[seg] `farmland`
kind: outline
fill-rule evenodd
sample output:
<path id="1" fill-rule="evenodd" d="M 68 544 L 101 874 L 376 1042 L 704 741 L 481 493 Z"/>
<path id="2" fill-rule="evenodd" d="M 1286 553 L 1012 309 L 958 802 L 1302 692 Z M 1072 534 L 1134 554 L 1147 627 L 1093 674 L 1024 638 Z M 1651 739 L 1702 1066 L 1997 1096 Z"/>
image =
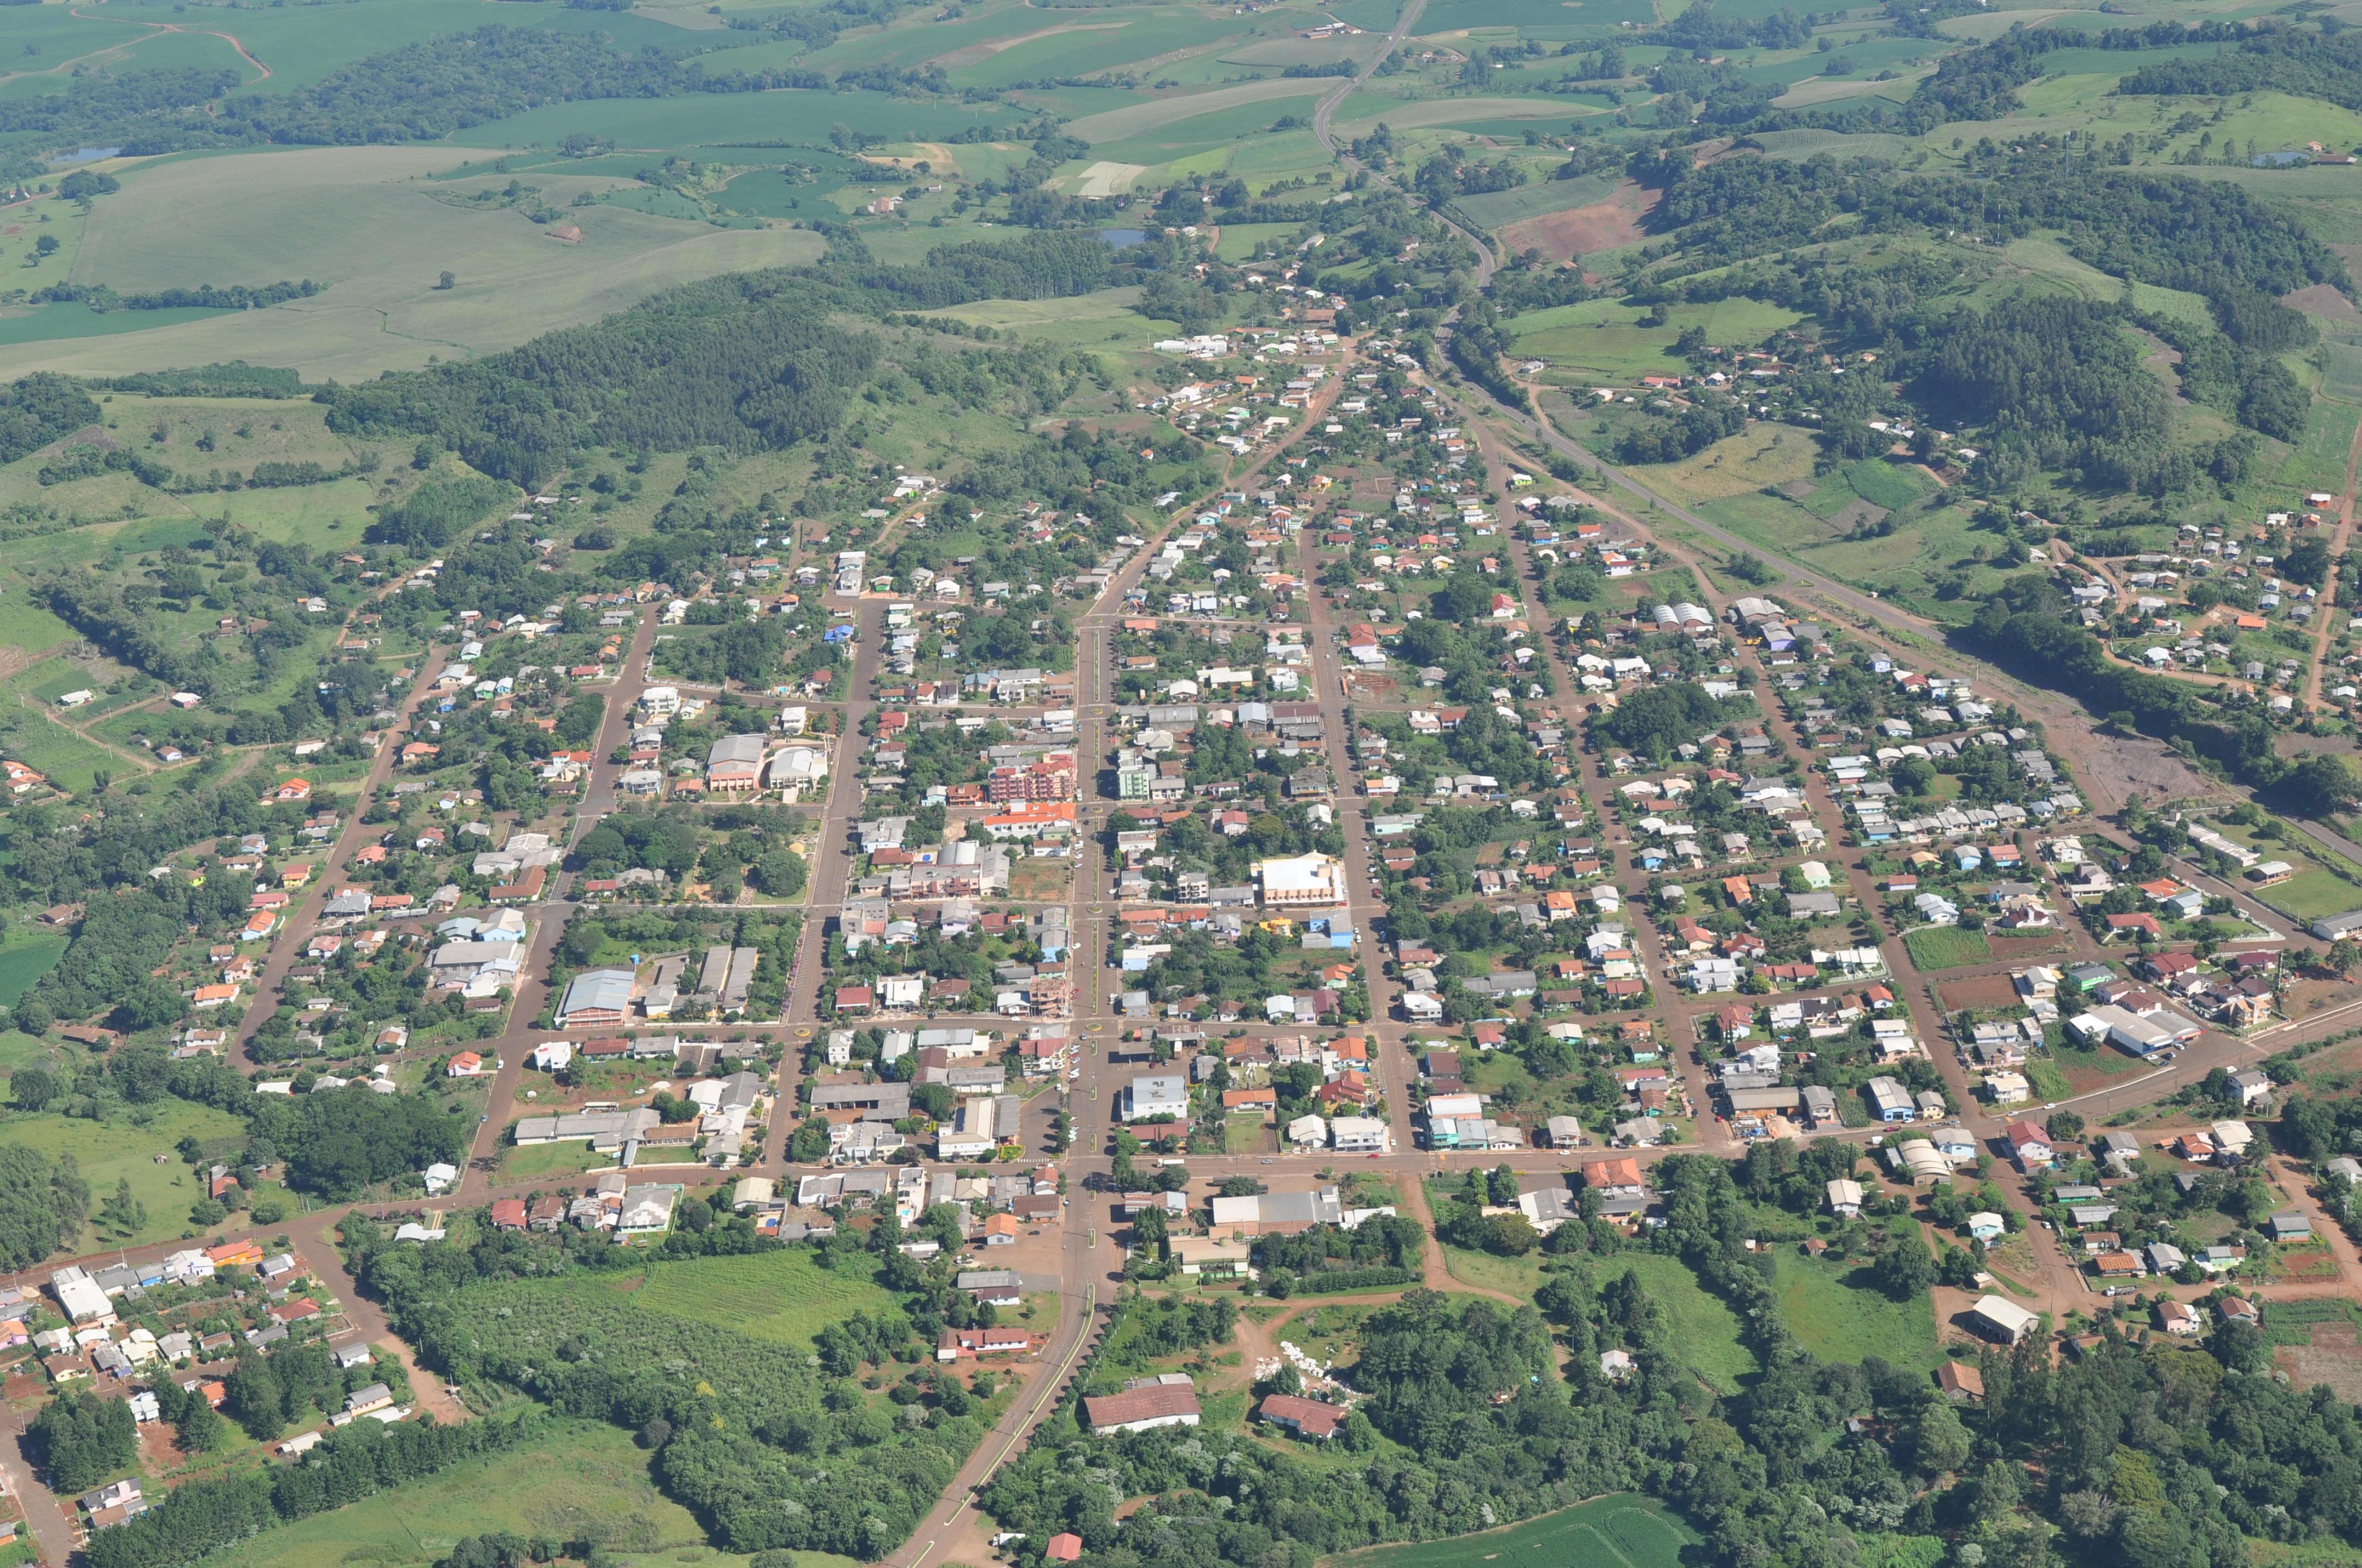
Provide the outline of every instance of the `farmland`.
<path id="1" fill-rule="evenodd" d="M 788 230 L 726 230 L 602 204 L 572 212 L 582 243 L 560 245 L 513 210 L 470 210 L 434 199 L 421 179 L 455 163 L 447 149 L 341 149 L 274 151 L 162 164 L 131 175 L 121 193 L 96 204 L 75 266 L 75 281 L 132 290 L 202 282 L 256 285 L 303 278 L 326 285 L 323 293 L 263 310 L 201 315 L 140 330 L 28 343 L 17 357 L 21 368 L 98 373 L 235 359 L 293 367 L 310 378 L 362 379 L 387 369 L 418 367 L 431 356 L 481 353 L 621 309 L 660 287 L 714 273 L 811 260 L 820 250 L 811 235 Z M 538 177 L 553 202 L 629 184 L 628 180 Z M 250 241 L 258 231 L 276 237 L 262 277 Z M 456 280 L 448 291 L 436 286 L 446 271 Z"/>
<path id="2" fill-rule="evenodd" d="M 1532 1518 L 1504 1529 L 1414 1546 L 1377 1548 L 1335 1559 L 1336 1568 L 1474 1568 L 1489 1562 L 1550 1568 L 1577 1563 L 1590 1568 L 1680 1568 L 1695 1534 L 1654 1500 L 1636 1496 L 1601 1497 L 1570 1509 Z"/>

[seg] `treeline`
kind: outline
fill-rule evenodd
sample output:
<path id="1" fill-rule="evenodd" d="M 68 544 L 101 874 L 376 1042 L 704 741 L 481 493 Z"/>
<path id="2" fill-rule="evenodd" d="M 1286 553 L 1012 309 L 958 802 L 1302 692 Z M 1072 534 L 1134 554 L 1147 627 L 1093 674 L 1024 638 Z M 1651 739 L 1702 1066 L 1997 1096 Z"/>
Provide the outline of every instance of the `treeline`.
<path id="1" fill-rule="evenodd" d="M 515 487 L 475 473 L 434 474 L 401 500 L 375 506 L 376 518 L 364 532 L 365 542 L 398 545 L 421 555 L 439 549 L 455 536 L 482 522 L 498 508 L 515 502 Z"/>
<path id="2" fill-rule="evenodd" d="M 720 277 L 668 292 L 600 323 L 553 333 L 502 354 L 320 392 L 331 429 L 369 437 L 428 436 L 460 454 L 476 469 L 530 488 L 560 469 L 573 449 L 600 445 L 667 451 L 710 445 L 740 451 L 787 445 L 830 432 L 877 360 L 875 337 L 835 328 L 789 273 L 770 272 Z"/>
<path id="3" fill-rule="evenodd" d="M 49 580 L 39 590 L 52 612 L 112 657 L 176 689 L 210 694 L 218 660 L 208 646 L 192 654 L 175 646 L 160 633 L 154 619 L 127 602 L 123 591 L 99 577 L 66 574 Z M 98 458 L 89 472 L 100 472 L 113 467 L 130 467 L 128 457 L 119 450 Z M 77 466 L 84 460 L 72 457 L 74 451 L 96 453 L 95 447 L 72 448 L 66 457 Z M 127 458 L 121 466 L 109 461 L 119 455 Z M 66 478 L 83 477 L 79 471 L 65 473 Z"/>
<path id="4" fill-rule="evenodd" d="M 133 449 L 119 447 L 103 448 L 94 445 L 80 444 L 67 447 L 37 471 L 38 483 L 47 487 L 112 472 L 129 472 L 144 483 L 160 488 L 171 482 L 173 472 L 171 467 Z"/>
<path id="5" fill-rule="evenodd" d="M 1041 234 L 945 248 L 917 265 L 890 268 L 861 259 L 719 277 L 663 293 L 604 321 L 547 335 L 500 355 L 321 392 L 331 429 L 369 437 L 431 436 L 483 471 L 530 488 L 557 470 L 574 450 L 593 445 L 669 451 L 707 445 L 739 451 L 782 447 L 831 434 L 878 364 L 879 339 L 831 322 L 831 310 L 901 311 L 915 304 L 935 308 L 980 298 L 1056 298 L 1100 287 L 1108 275 L 1107 248 L 1090 235 Z"/>
<path id="6" fill-rule="evenodd" d="M 51 285 L 32 294 L 33 303 L 82 303 L 96 315 L 119 310 L 152 310 L 185 308 L 259 309 L 319 293 L 324 286 L 307 279 L 299 282 L 284 281 L 259 287 L 202 285 L 123 294 L 104 284 L 85 286 L 64 282 Z"/>
<path id="7" fill-rule="evenodd" d="M 2114 91 L 2120 96 L 2231 96 L 2257 90 L 2320 99 L 2350 110 L 2362 109 L 2362 34 L 2341 28 L 2318 31 L 2296 27 L 2278 27 L 2240 36 L 2236 43 L 2209 57 L 2168 60 L 2148 63 L 2121 79 Z"/>
<path id="8" fill-rule="evenodd" d="M 2136 320 L 2182 351 L 2185 392 L 2257 432 L 2288 441 L 2301 434 L 2310 399 L 2279 356 L 2312 343 L 2313 326 L 2275 296 L 2319 281 L 2348 286 L 2339 261 L 2302 227 L 2229 184 L 2121 172 L 2087 159 L 2044 156 L 2010 160 L 1993 178 L 1896 181 L 1881 167 L 1817 158 L 1797 165 L 1754 158 L 1689 170 L 1677 158 L 1655 162 L 1667 185 L 1660 219 L 1681 231 L 1686 266 L 1704 268 L 1798 243 L 1833 219 L 1849 215 L 1872 232 L 1922 228 L 2001 239 L 2056 229 L 2078 259 L 2119 276 L 2196 293 L 2207 300 L 2213 325 L 2102 304 L 2019 299 L 1979 312 L 1941 296 L 1958 279 L 1934 259 L 1904 257 L 1871 268 L 1831 264 L 1823 255 L 1799 254 L 1725 268 L 1711 276 L 1661 278 L 1642 292 L 1653 301 L 1753 295 L 1817 315 L 1836 336 L 1884 349 L 1898 375 L 1944 421 L 1988 423 L 2003 435 L 1983 465 L 1992 484 L 2026 466 L 2079 468 L 2092 484 L 2159 495 L 2205 477 L 2236 483 L 2254 452 L 2251 439 L 2236 436 L 2206 447 L 2176 447 L 2162 438 L 2171 417 L 2163 388 L 2142 369 L 2124 328 Z M 1847 457 L 1878 447 L 1859 426 L 1877 412 L 1867 387 L 1812 377 L 1827 447 Z M 1681 445 L 1641 425 L 1624 460 Z"/>
<path id="9" fill-rule="evenodd" d="M 1510 343 L 1499 327 L 1496 311 L 1482 298 L 1470 302 L 1444 343 L 1445 354 L 1454 367 L 1497 403 L 1529 413 L 1532 405 L 1527 392 L 1503 370 L 1502 359 L 1510 350 Z"/>
<path id="10" fill-rule="evenodd" d="M 2042 76 L 2044 56 L 2060 50 L 2092 49 L 2125 51 L 2241 39 L 2253 36 L 2242 24 L 2207 21 L 2191 26 L 2164 19 L 2145 28 L 2113 28 L 2095 34 L 2071 28 L 2014 28 L 1991 42 L 1947 54 L 1907 101 L 1898 106 L 1875 100 L 1765 115 L 1753 128 L 1771 129 L 1809 126 L 1856 133 L 1883 131 L 1915 137 L 1957 121 L 2001 121 L 2020 107 L 2016 91 Z M 1938 14 L 1965 14 L 1970 6 L 1944 9 L 1896 6 L 1889 13 L 1926 25 Z M 2128 76 L 2119 91 L 2133 93 Z"/>
<path id="11" fill-rule="evenodd" d="M 2261 310 L 2248 296 L 2278 296 L 2316 282 L 2347 283 L 2343 265 L 2302 224 L 2229 183 L 2122 169 L 2077 154 L 2036 152 L 2006 157 L 1988 177 L 1951 175 L 1897 180 L 1885 166 L 1860 160 L 1842 164 L 1826 153 L 1796 163 L 1762 158 L 1725 159 L 1698 168 L 1678 150 L 1635 160 L 1634 174 L 1665 189 L 1651 226 L 1661 232 L 1679 231 L 1685 270 L 1700 271 L 1808 242 L 1832 219 L 1849 215 L 1869 232 L 1930 230 L 2001 241 L 2057 229 L 2075 257 L 2113 274 L 2231 302 L 2215 308 L 2247 315 Z"/>
<path id="12" fill-rule="evenodd" d="M 101 378 L 85 378 L 83 385 L 99 391 L 140 392 L 157 396 L 293 398 L 307 395 L 299 372 L 289 369 L 251 366 L 241 360 L 204 366 Z"/>
<path id="13" fill-rule="evenodd" d="M 183 1568 L 222 1547 L 274 1527 L 341 1507 L 402 1484 L 431 1475 L 457 1463 L 498 1453 L 539 1435 L 546 1424 L 536 1412 L 514 1419 L 486 1418 L 456 1426 L 438 1425 L 430 1416 L 392 1425 L 363 1419 L 338 1430 L 296 1463 L 220 1480 L 191 1482 L 172 1489 L 160 1506 L 114 1529 L 93 1532 L 83 1551 L 91 1568 Z"/>

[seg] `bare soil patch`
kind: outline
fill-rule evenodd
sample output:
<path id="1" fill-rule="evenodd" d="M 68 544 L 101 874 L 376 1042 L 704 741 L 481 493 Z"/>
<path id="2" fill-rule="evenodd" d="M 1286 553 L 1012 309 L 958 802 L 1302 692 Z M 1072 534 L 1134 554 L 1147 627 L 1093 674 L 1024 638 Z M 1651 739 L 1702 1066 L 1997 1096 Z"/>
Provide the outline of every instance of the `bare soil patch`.
<path id="1" fill-rule="evenodd" d="M 1859 498 L 1841 508 L 1829 518 L 1829 526 L 1840 532 L 1849 533 L 1856 526 L 1865 525 L 1874 525 L 1882 521 L 1890 514 L 1888 510 L 1866 500 Z"/>
<path id="2" fill-rule="evenodd" d="M 2014 1006 L 2017 999 L 2012 977 L 2003 974 L 1968 978 L 1944 984 L 1937 988 L 1939 1003 L 1947 1013 L 1973 1009 L 1995 1009 Z"/>
<path id="3" fill-rule="evenodd" d="M 2362 321 L 2362 311 L 2343 293 L 2331 284 L 2322 283 L 2290 292 L 2281 297 L 2281 303 L 2303 313 L 2341 321 Z"/>
<path id="4" fill-rule="evenodd" d="M 2301 1388 L 2326 1383 L 2342 1400 L 2362 1400 L 2362 1342 L 2357 1342 L 2357 1328 L 2350 1323 L 2323 1322 L 2312 1326 L 2308 1345 L 2281 1347 L 2275 1351 L 2275 1361 Z"/>
<path id="5" fill-rule="evenodd" d="M 1529 219 L 1502 229 L 1501 238 L 1511 254 L 1536 248 L 1556 261 L 1570 261 L 1582 255 L 1635 245 L 1645 239 L 1644 222 L 1661 201 L 1661 191 L 1644 188 L 1629 180 L 1620 182 L 1610 196 L 1602 202 Z"/>

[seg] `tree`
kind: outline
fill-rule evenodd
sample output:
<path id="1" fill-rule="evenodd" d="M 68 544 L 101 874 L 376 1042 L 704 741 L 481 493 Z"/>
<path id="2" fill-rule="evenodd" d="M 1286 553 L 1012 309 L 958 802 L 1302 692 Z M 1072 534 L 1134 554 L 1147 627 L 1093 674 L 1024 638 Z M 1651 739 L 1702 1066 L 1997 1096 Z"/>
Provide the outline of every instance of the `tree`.
<path id="1" fill-rule="evenodd" d="M 61 242 L 52 235 L 41 235 L 35 240 L 35 250 L 39 256 L 45 259 L 55 254 L 61 247 Z"/>
<path id="2" fill-rule="evenodd" d="M 802 1122 L 790 1140 L 789 1157 L 799 1164 L 814 1164 L 828 1159 L 831 1145 L 829 1125 L 824 1119 L 814 1118 Z"/>
<path id="3" fill-rule="evenodd" d="M 1926 1398 L 1905 1435 L 1913 1464 L 1930 1476 L 1960 1469 L 1970 1455 L 1970 1439 L 1956 1410 L 1948 1401 L 1936 1397 Z"/>
<path id="4" fill-rule="evenodd" d="M 226 1409 L 256 1441 L 267 1441 L 276 1439 L 283 1430 L 286 1420 L 286 1393 L 270 1364 L 257 1357 L 245 1354 L 226 1381 Z"/>
<path id="5" fill-rule="evenodd" d="M 1930 1288 L 1937 1277 L 1936 1265 L 1917 1225 L 1905 1220 L 1890 1238 L 1889 1245 L 1877 1258 L 1873 1270 L 1882 1286 L 1898 1300 L 1911 1300 Z"/>
<path id="6" fill-rule="evenodd" d="M 57 1098 L 61 1087 L 57 1076 L 49 1069 L 39 1066 L 27 1066 L 17 1068 L 11 1079 L 12 1098 L 18 1110 L 36 1112 L 44 1109 Z"/>
<path id="7" fill-rule="evenodd" d="M 783 849 L 765 853 L 752 867 L 752 879 L 758 889 L 768 896 L 776 898 L 793 898 L 801 892 L 806 885 L 807 870 L 803 859 Z"/>
<path id="8" fill-rule="evenodd" d="M 127 1237 L 144 1228 L 148 1220 L 148 1212 L 144 1205 L 136 1198 L 127 1176 L 119 1179 L 114 1194 L 102 1205 L 99 1217 L 102 1227 L 115 1231 L 120 1236 Z"/>
<path id="9" fill-rule="evenodd" d="M 36 1418 L 29 1430 L 36 1440 L 51 1489 L 63 1494 L 79 1493 L 133 1465 L 137 1453 L 137 1426 L 125 1400 L 100 1399 L 87 1393 L 71 1389 L 51 1401 Z"/>
<path id="10" fill-rule="evenodd" d="M 453 272 L 446 270 L 439 273 L 437 282 L 434 286 L 436 291 L 449 291 L 456 288 L 456 278 Z"/>

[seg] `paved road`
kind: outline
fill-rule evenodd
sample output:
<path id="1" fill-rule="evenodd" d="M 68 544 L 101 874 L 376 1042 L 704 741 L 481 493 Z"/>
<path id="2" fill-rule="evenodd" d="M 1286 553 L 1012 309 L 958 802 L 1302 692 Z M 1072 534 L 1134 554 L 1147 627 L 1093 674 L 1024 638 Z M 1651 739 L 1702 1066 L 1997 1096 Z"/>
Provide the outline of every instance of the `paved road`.
<path id="1" fill-rule="evenodd" d="M 226 1055 L 229 1061 L 249 1074 L 259 1069 L 246 1052 L 260 1024 L 278 1010 L 280 987 L 303 953 L 325 902 L 340 880 L 352 855 L 378 832 L 363 824 L 368 806 L 391 775 L 418 710 L 432 690 L 445 655 L 431 646 L 423 652 L 414 688 L 401 708 L 398 723 L 390 727 L 337 836 L 300 898 L 290 902 L 255 982 L 254 996 Z"/>

